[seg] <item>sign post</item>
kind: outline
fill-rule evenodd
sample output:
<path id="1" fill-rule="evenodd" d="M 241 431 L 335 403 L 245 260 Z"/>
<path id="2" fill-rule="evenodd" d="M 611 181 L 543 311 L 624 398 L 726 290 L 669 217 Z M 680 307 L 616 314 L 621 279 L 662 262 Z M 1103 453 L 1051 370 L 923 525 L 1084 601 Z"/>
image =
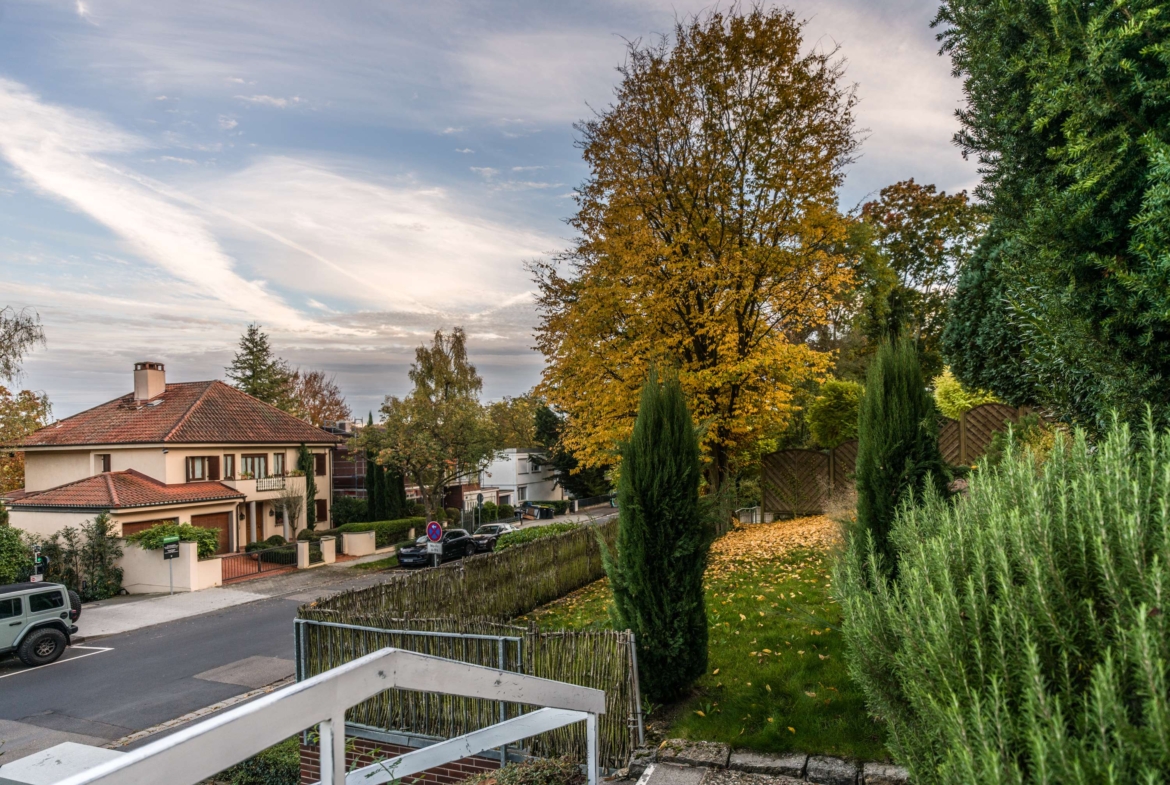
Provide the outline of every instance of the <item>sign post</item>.
<path id="1" fill-rule="evenodd" d="M 433 566 L 437 567 L 440 563 L 442 552 L 442 547 L 443 527 L 436 521 L 432 521 L 427 524 L 426 532 L 428 539 L 427 548 L 427 552 L 433 556 Z"/>
<path id="2" fill-rule="evenodd" d="M 173 594 L 173 560 L 179 557 L 179 547 L 180 538 L 176 535 L 163 537 L 163 557 L 168 563 L 170 586 L 170 594 Z"/>
<path id="3" fill-rule="evenodd" d="M 482 516 L 484 497 L 483 493 L 477 493 L 477 515 L 478 519 L 476 523 L 477 528 L 483 525 L 483 521 Z"/>
<path id="4" fill-rule="evenodd" d="M 41 548 L 39 544 L 34 546 L 34 566 L 32 574 L 30 576 L 30 582 L 43 582 L 44 576 L 47 566 L 47 559 L 41 553 Z"/>

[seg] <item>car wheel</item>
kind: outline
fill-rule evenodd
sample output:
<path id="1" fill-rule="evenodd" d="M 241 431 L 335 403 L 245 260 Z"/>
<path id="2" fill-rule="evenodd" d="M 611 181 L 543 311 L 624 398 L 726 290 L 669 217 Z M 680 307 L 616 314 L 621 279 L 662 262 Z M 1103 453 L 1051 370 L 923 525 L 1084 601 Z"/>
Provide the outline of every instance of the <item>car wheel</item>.
<path id="1" fill-rule="evenodd" d="M 79 595 L 74 590 L 68 590 L 70 604 L 71 610 L 72 608 L 71 620 L 75 621 L 80 618 L 82 604 Z"/>
<path id="2" fill-rule="evenodd" d="M 57 660 L 65 650 L 67 643 L 66 637 L 61 631 L 54 628 L 43 628 L 32 631 L 21 644 L 18 651 L 18 657 L 26 666 L 33 667 L 47 665 Z"/>

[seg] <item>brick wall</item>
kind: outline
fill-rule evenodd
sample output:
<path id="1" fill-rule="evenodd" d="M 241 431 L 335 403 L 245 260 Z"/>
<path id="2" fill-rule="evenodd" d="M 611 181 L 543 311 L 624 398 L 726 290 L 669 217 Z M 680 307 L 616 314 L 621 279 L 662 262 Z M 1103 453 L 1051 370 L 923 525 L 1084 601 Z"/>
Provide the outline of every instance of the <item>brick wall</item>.
<path id="1" fill-rule="evenodd" d="M 499 768 L 498 760 L 470 756 L 404 779 L 405 783 L 427 783 L 431 785 L 454 785 L 469 777 Z M 416 748 L 383 742 L 351 737 L 347 741 L 347 770 L 354 768 L 355 762 L 359 767 L 373 763 L 377 760 L 404 754 L 412 751 Z M 319 762 L 319 751 L 317 745 L 302 744 L 300 755 L 300 782 L 305 785 L 320 781 Z"/>

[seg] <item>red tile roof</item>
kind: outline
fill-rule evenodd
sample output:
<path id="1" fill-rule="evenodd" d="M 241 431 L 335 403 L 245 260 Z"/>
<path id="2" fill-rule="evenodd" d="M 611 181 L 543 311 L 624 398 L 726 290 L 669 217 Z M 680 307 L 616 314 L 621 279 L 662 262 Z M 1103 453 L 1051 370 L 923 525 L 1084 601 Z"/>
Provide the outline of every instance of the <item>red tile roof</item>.
<path id="1" fill-rule="evenodd" d="M 340 442 L 339 438 L 219 381 L 168 383 L 163 393 L 148 401 L 135 401 L 131 393 L 33 432 L 15 446 L 34 447 L 121 444 L 192 443 L 285 443 L 332 444 Z"/>
<path id="2" fill-rule="evenodd" d="M 197 482 L 168 485 L 134 470 L 104 473 L 46 490 L 26 493 L 16 498 L 12 495 L 7 496 L 7 503 L 13 510 L 25 507 L 50 507 L 104 509 L 123 509 L 244 498 L 245 494 L 218 482 Z"/>

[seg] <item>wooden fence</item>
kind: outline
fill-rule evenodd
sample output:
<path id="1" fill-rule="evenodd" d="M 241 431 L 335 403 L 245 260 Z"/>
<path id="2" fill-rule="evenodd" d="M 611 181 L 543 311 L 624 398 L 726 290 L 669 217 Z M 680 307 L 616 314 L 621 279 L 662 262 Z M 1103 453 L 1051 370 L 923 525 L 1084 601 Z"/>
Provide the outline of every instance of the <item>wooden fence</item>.
<path id="1" fill-rule="evenodd" d="M 773 513 L 778 517 L 797 517 L 823 513 L 830 497 L 851 488 L 858 448 L 856 440 L 850 440 L 831 450 L 822 451 L 798 449 L 777 451 L 764 457 L 762 469 L 764 511 Z M 1008 424 L 1016 424 L 1024 410 L 990 402 L 971 409 L 958 420 L 946 418 L 940 426 L 939 444 L 944 460 L 951 465 L 969 465 L 977 460 L 986 452 L 994 433 L 1006 430 Z"/>

